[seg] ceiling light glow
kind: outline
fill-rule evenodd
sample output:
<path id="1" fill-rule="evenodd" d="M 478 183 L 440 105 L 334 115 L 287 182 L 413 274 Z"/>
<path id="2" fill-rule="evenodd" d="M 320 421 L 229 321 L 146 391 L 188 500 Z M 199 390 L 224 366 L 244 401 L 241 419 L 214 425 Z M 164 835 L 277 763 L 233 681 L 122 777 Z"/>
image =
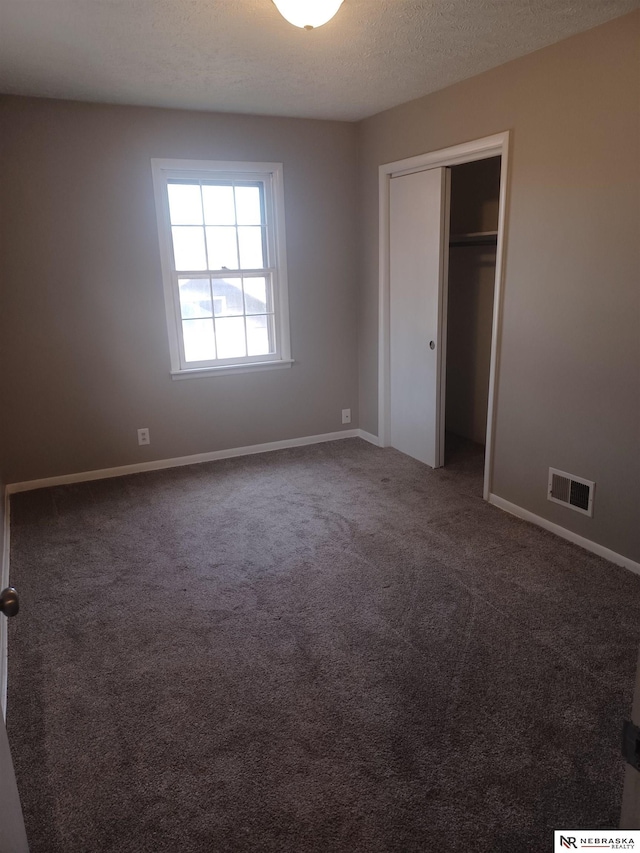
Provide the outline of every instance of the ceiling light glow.
<path id="1" fill-rule="evenodd" d="M 284 18 L 295 26 L 306 29 L 311 29 L 321 26 L 326 23 L 335 15 L 342 4 L 343 0 L 272 0 Z"/>

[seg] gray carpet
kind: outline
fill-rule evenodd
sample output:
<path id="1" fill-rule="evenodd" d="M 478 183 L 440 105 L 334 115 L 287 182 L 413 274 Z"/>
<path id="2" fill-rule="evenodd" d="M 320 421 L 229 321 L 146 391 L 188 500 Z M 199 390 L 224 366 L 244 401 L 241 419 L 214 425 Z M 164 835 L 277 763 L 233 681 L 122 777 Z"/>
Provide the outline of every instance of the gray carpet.
<path id="1" fill-rule="evenodd" d="M 455 851 L 490 853 L 551 850 L 553 827 L 614 828 L 618 823 L 623 767 L 618 751 L 622 720 L 629 712 L 640 631 L 640 578 L 482 502 L 479 457 L 455 451 L 447 467 L 435 472 L 392 450 L 380 450 L 357 439 L 18 495 L 12 498 L 12 579 L 22 595 L 22 612 L 11 622 L 8 723 L 32 853 L 247 851 L 289 853 Z"/>

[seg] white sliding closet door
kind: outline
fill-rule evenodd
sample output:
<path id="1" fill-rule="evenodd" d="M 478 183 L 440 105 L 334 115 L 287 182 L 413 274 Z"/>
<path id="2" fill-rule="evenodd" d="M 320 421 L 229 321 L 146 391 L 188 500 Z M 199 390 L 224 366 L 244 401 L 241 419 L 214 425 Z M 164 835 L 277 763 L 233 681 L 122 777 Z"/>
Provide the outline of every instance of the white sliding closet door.
<path id="1" fill-rule="evenodd" d="M 446 348 L 444 318 L 446 294 L 445 282 L 448 253 L 448 219 L 449 171 L 443 167 L 390 178 L 390 412 L 391 446 L 435 468 L 444 464 L 444 378 L 443 361 Z"/>

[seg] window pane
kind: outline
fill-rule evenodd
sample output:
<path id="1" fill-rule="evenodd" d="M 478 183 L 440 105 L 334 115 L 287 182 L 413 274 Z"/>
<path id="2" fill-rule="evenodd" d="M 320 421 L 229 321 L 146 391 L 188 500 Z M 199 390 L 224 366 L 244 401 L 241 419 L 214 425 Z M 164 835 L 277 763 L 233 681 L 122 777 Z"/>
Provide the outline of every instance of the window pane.
<path id="1" fill-rule="evenodd" d="M 206 227 L 207 237 L 207 245 L 210 269 L 239 269 L 236 239 L 236 231 L 235 227 L 230 227 Z"/>
<path id="2" fill-rule="evenodd" d="M 245 304 L 245 312 L 248 314 L 263 314 L 271 310 L 268 303 L 267 288 L 267 282 L 265 278 L 252 278 L 244 278 Z"/>
<path id="3" fill-rule="evenodd" d="M 185 355 L 185 360 L 188 362 L 212 360 L 216 358 L 214 329 L 214 325 L 212 319 L 195 319 L 182 321 Z"/>
<path id="4" fill-rule="evenodd" d="M 245 186 L 235 186 L 237 223 L 241 225 L 261 225 L 263 221 L 262 216 L 261 191 L 261 187 Z"/>
<path id="5" fill-rule="evenodd" d="M 204 231 L 202 227 L 191 227 L 180 226 L 172 228 L 174 255 L 176 270 L 206 270 L 206 259 L 204 239 Z"/>
<path id="6" fill-rule="evenodd" d="M 208 184 L 203 184 L 202 189 L 206 224 L 215 225 L 234 225 L 236 221 L 235 216 L 233 186 L 229 186 Z"/>
<path id="7" fill-rule="evenodd" d="M 246 356 L 246 349 L 244 319 L 242 317 L 234 318 L 224 319 L 216 319 L 215 323 L 216 327 L 218 354 L 218 358 L 230 358 Z"/>
<path id="8" fill-rule="evenodd" d="M 238 278 L 231 278 L 229 279 L 214 279 L 212 282 L 213 291 L 214 309 L 216 316 L 243 315 L 242 279 Z"/>
<path id="9" fill-rule="evenodd" d="M 246 324 L 247 333 L 248 355 L 265 355 L 275 350 L 274 343 L 274 337 L 272 331 L 272 317 L 270 316 L 255 316 L 247 317 Z"/>
<path id="10" fill-rule="evenodd" d="M 265 267 L 263 252 L 262 231 L 262 227 L 238 227 L 238 240 L 239 238 L 241 269 L 260 269 Z"/>
<path id="11" fill-rule="evenodd" d="M 202 224 L 202 205 L 199 184 L 167 183 L 171 225 L 193 225 Z"/>
<path id="12" fill-rule="evenodd" d="M 212 317 L 212 308 L 210 284 L 208 279 L 179 279 L 179 293 L 181 309 L 181 315 L 182 319 Z"/>

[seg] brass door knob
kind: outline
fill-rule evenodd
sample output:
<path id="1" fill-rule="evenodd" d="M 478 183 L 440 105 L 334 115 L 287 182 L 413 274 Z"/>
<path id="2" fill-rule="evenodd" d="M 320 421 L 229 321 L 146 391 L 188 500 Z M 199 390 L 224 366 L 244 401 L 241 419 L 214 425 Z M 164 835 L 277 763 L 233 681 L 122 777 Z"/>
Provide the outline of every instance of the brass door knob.
<path id="1" fill-rule="evenodd" d="M 18 594 L 15 588 L 9 587 L 4 589 L 0 595 L 0 610 L 6 617 L 14 617 L 19 611 L 19 601 Z"/>

